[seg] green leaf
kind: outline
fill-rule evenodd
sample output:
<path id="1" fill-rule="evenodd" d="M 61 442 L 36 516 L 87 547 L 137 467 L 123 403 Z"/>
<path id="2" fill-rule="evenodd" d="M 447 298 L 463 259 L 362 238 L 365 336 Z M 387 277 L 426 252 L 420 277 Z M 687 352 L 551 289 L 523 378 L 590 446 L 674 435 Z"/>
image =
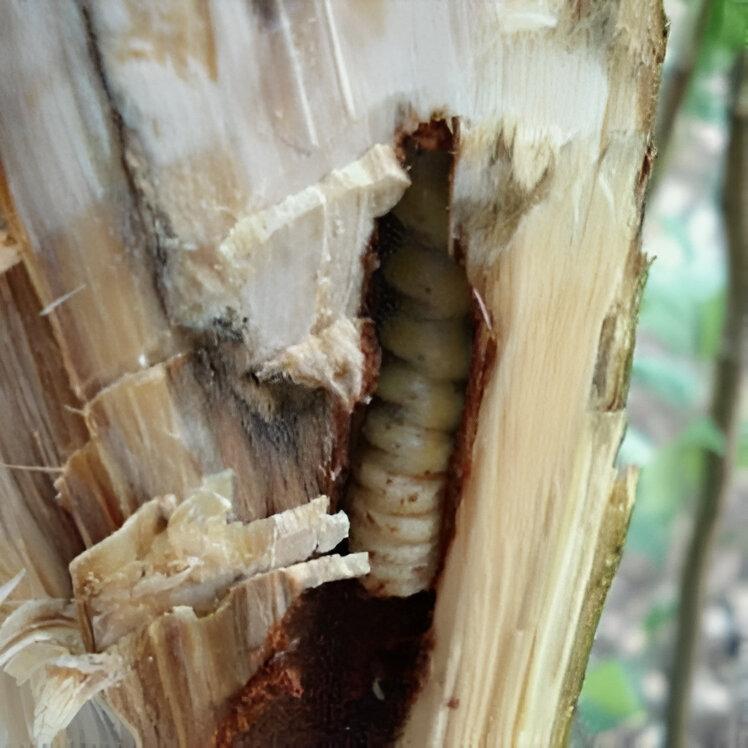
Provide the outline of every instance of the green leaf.
<path id="1" fill-rule="evenodd" d="M 694 246 L 688 226 L 682 216 L 657 216 L 658 231 L 665 234 L 666 256 L 652 264 L 642 302 L 640 317 L 641 330 L 656 337 L 664 348 L 677 355 L 699 355 L 704 335 L 716 321 L 714 315 L 719 312 L 719 301 L 714 298 L 723 293 L 725 278 L 724 262 L 714 262 L 709 253 L 700 252 L 700 247 Z"/>
<path id="2" fill-rule="evenodd" d="M 691 86 L 684 105 L 685 111 L 702 121 L 724 126 L 727 120 L 726 101 L 716 96 L 708 78 L 713 73 L 709 71 L 696 76 Z M 709 67 L 719 67 L 714 63 Z M 729 67 L 725 62 L 724 67 Z"/>
<path id="3" fill-rule="evenodd" d="M 668 551 L 672 521 L 685 502 L 693 498 L 701 485 L 703 477 L 705 450 L 724 448 L 724 438 L 707 418 L 700 418 L 690 423 L 674 441 L 661 448 L 643 468 L 638 485 L 637 498 L 628 535 L 626 548 L 642 554 L 658 565 L 664 562 Z"/>
<path id="4" fill-rule="evenodd" d="M 704 41 L 697 64 L 698 68 L 709 71 L 723 66 L 728 68 L 735 54 L 748 45 L 748 9 L 745 0 L 712 0 L 712 9 L 709 15 Z"/>
<path id="5" fill-rule="evenodd" d="M 725 445 L 725 434 L 719 429 L 711 418 L 705 416 L 691 422 L 679 438 L 680 443 L 685 447 L 695 447 L 707 451 L 711 451 L 721 455 L 724 453 Z"/>
<path id="6" fill-rule="evenodd" d="M 613 728 L 622 722 L 643 714 L 642 702 L 633 685 L 631 677 L 621 662 L 615 659 L 606 659 L 588 668 L 580 698 L 580 716 L 591 732 L 598 732 Z"/>
<path id="7" fill-rule="evenodd" d="M 650 636 L 658 631 L 664 626 L 672 621 L 677 611 L 676 600 L 672 599 L 665 602 L 656 602 L 649 610 L 644 619 L 643 624 L 646 631 Z"/>
<path id="8" fill-rule="evenodd" d="M 741 425 L 738 441 L 737 454 L 737 465 L 741 468 L 748 468 L 748 421 L 744 421 Z"/>
<path id="9" fill-rule="evenodd" d="M 642 470 L 639 486 L 639 508 L 651 516 L 666 519 L 671 518 L 680 507 L 683 502 L 694 495 L 700 484 L 703 466 L 703 449 L 696 443 L 691 443 L 682 436 L 675 442 L 661 449 L 654 460 Z"/>
<path id="10" fill-rule="evenodd" d="M 692 301 L 682 293 L 678 295 L 677 291 L 670 287 L 670 283 L 659 283 L 654 273 L 643 297 L 640 315 L 640 327 L 642 332 L 649 333 L 658 338 L 667 349 L 677 354 L 688 355 L 693 352 L 694 326 L 694 309 Z"/>
<path id="11" fill-rule="evenodd" d="M 720 348 L 725 308 L 725 292 L 721 290 L 699 304 L 697 313 L 699 329 L 698 334 L 697 354 L 704 360 L 709 360 L 715 357 Z"/>

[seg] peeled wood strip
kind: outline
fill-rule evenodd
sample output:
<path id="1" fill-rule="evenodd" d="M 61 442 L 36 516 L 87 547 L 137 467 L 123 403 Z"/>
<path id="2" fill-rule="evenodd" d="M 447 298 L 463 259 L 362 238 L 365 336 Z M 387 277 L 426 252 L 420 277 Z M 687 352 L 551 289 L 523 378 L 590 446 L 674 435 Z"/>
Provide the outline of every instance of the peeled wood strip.
<path id="1" fill-rule="evenodd" d="M 49 598 L 26 601 L 8 616 L 0 627 L 0 668 L 4 669 L 24 650 L 34 645 L 43 645 L 46 651 L 52 656 L 56 653 L 83 652 L 83 644 L 78 630 L 74 604 L 67 600 Z"/>
<path id="2" fill-rule="evenodd" d="M 328 552 L 347 535 L 348 521 L 344 514 L 328 515 L 328 497 L 321 497 L 294 509 L 248 524 L 228 521 L 233 489 L 229 471 L 209 478 L 177 507 L 174 496 L 153 500 L 142 507 L 114 534 L 76 558 L 70 568 L 76 598 L 83 607 L 91 628 L 92 638 L 87 644 L 100 650 L 176 605 L 189 605 L 199 611 L 213 605 L 237 579 L 299 562 L 317 552 Z"/>

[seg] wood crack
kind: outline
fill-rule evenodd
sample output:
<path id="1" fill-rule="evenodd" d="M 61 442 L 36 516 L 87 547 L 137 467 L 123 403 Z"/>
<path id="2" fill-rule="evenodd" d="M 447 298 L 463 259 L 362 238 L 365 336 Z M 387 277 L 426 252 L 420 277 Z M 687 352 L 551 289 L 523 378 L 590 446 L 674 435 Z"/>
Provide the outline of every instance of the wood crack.
<path id="1" fill-rule="evenodd" d="M 98 42 L 90 9 L 85 1 L 80 4 L 80 10 L 86 35 L 91 60 L 106 101 L 116 140 L 119 156 L 119 160 L 135 210 L 132 219 L 137 215 L 140 230 L 145 234 L 145 246 L 151 259 L 153 286 L 162 309 L 168 320 L 170 316 L 163 285 L 163 270 L 167 263 L 167 255 L 163 247 L 162 232 L 168 235 L 168 223 L 164 218 L 158 219 L 154 207 L 146 197 L 144 189 L 140 187 L 132 166 L 131 148 L 127 135 L 123 117 L 119 111 L 106 72 L 102 54 Z"/>

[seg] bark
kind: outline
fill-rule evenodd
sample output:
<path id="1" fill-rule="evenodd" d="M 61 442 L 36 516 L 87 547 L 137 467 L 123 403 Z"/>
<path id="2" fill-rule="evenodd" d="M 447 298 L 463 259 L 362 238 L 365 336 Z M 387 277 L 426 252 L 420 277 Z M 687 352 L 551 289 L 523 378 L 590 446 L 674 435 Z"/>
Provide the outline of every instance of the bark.
<path id="1" fill-rule="evenodd" d="M 249 3 L 19 2 L 0 8 L 0 157 L 7 246 L 2 253 L 3 418 L 15 428 L 0 438 L 4 483 L 2 569 L 10 614 L 0 631 L 0 660 L 36 701 L 36 714 L 7 719 L 6 734 L 50 739 L 92 695 L 144 744 L 392 742 L 416 745 L 545 744 L 560 742 L 567 731 L 599 611 L 618 558 L 633 499 L 634 479 L 613 467 L 621 436 L 638 297 L 645 265 L 638 245 L 642 202 L 651 162 L 650 132 L 664 42 L 664 21 L 658 1 L 487 3 L 254 1 Z M 465 404 L 440 499 L 440 571 L 429 590 L 402 597 L 377 597 L 349 577 L 365 575 L 369 562 L 357 553 L 315 557 L 332 546 L 312 543 L 287 559 L 278 532 L 261 542 L 273 565 L 253 567 L 233 541 L 259 533 L 270 515 L 309 534 L 319 521 L 307 509 L 321 493 L 347 508 L 348 469 L 366 416 L 378 380 L 380 332 L 387 359 L 396 345 L 385 329 L 398 314 L 381 301 L 375 265 L 389 256 L 392 220 L 411 227 L 416 242 L 441 243 L 464 270 L 471 298 L 472 340 Z M 409 153 L 449 153 L 449 190 L 417 174 Z M 102 586 L 123 592 L 113 603 L 94 591 Z M 138 623 L 100 628 L 110 617 Z M 89 569 L 91 592 L 75 570 Z M 149 605 L 131 609 L 145 588 Z"/>

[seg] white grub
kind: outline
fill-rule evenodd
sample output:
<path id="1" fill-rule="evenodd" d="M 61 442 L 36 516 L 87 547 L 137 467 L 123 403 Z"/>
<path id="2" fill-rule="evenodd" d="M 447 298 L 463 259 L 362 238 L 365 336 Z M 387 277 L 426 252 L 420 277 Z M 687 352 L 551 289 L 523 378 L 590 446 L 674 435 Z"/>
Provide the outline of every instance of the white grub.
<path id="1" fill-rule="evenodd" d="M 412 185 L 392 212 L 400 225 L 382 235 L 391 236 L 381 270 L 395 308 L 380 325 L 380 339 L 385 356 L 373 405 L 368 410 L 354 464 L 348 500 L 351 516 L 351 548 L 370 552 L 372 573 L 361 582 L 374 595 L 407 597 L 430 587 L 439 561 L 443 500 L 454 433 L 461 423 L 465 385 L 470 357 L 470 331 L 466 316 L 470 306 L 469 287 L 463 270 L 447 255 L 448 233 L 447 195 L 450 156 L 442 151 L 413 156 Z"/>

